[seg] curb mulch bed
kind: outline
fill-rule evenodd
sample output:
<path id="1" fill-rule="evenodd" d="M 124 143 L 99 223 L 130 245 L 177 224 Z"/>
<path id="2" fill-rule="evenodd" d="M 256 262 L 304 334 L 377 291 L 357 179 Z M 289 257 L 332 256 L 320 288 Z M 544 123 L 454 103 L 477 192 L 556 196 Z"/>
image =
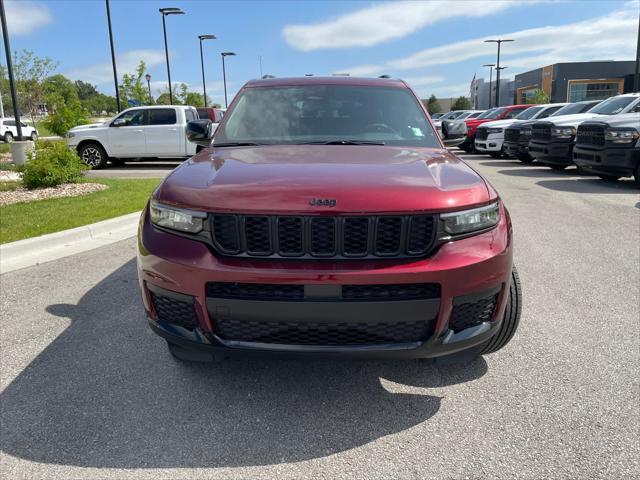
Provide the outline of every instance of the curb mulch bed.
<path id="1" fill-rule="evenodd" d="M 97 183 L 79 183 L 75 184 L 64 184 L 57 187 L 35 189 L 31 190 L 24 188 L 19 188 L 12 191 L 0 192 L 0 205 L 8 205 L 23 202 L 28 202 L 55 198 L 79 196 L 107 189 L 108 185 Z"/>

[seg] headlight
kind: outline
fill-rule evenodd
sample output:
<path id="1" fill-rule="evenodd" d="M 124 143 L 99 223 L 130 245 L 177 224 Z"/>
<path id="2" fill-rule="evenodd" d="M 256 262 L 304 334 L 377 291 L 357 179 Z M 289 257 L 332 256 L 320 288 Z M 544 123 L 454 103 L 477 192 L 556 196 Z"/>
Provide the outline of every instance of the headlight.
<path id="1" fill-rule="evenodd" d="M 206 213 L 176 208 L 161 204 L 154 200 L 151 200 L 150 207 L 150 214 L 151 222 L 156 225 L 162 227 L 182 232 L 191 233 L 197 233 L 201 231 L 203 227 L 203 221 L 206 217 Z"/>
<path id="2" fill-rule="evenodd" d="M 502 128 L 489 128 L 488 131 L 489 134 L 502 133 L 503 133 L 504 129 Z"/>
<path id="3" fill-rule="evenodd" d="M 640 135 L 638 131 L 632 128 L 625 129 L 607 129 L 605 132 L 605 139 L 614 143 L 630 143 L 638 139 Z"/>
<path id="4" fill-rule="evenodd" d="M 67 134 L 67 138 L 71 138 L 75 137 L 75 133 L 71 132 L 68 132 Z"/>
<path id="5" fill-rule="evenodd" d="M 551 129 L 552 137 L 569 139 L 574 137 L 577 130 L 573 127 L 555 127 Z"/>
<path id="6" fill-rule="evenodd" d="M 499 204 L 496 202 L 486 206 L 464 211 L 448 213 L 440 215 L 444 223 L 444 230 L 451 235 L 455 235 L 467 233 L 485 229 L 495 226 L 499 220 Z"/>

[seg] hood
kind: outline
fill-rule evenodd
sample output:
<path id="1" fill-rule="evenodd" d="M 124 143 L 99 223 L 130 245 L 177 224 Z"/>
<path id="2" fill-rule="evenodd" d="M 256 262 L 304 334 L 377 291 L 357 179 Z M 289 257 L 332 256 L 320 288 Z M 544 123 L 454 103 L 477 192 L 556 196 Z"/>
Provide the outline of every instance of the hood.
<path id="1" fill-rule="evenodd" d="M 69 132 L 76 132 L 80 131 L 93 129 L 104 126 L 106 122 L 98 122 L 100 123 L 96 123 L 86 124 L 74 127 L 69 130 Z"/>
<path id="2" fill-rule="evenodd" d="M 483 124 L 482 125 L 483 128 L 505 128 L 513 124 L 522 122 L 522 120 L 506 119 L 508 120 L 500 120 L 490 121 Z"/>
<path id="3" fill-rule="evenodd" d="M 576 126 L 582 122 L 588 120 L 594 119 L 605 118 L 604 116 L 597 114 L 587 112 L 583 113 L 569 115 L 563 115 L 555 117 L 549 117 L 540 121 L 546 121 L 558 126 Z"/>
<path id="4" fill-rule="evenodd" d="M 600 116 L 596 118 L 591 119 L 590 121 L 597 122 L 602 122 L 606 124 L 611 127 L 633 127 L 640 131 L 640 112 L 636 113 L 630 113 L 614 115 L 604 116 Z"/>
<path id="5" fill-rule="evenodd" d="M 182 164 L 167 177 L 156 193 L 156 198 L 161 202 L 194 209 L 222 212 L 289 214 L 405 212 L 454 210 L 486 202 L 495 197 L 488 189 L 483 179 L 465 163 L 446 150 L 382 146 L 304 145 L 288 145 L 207 149 Z M 336 207 L 310 206 L 311 199 L 336 199 Z"/>

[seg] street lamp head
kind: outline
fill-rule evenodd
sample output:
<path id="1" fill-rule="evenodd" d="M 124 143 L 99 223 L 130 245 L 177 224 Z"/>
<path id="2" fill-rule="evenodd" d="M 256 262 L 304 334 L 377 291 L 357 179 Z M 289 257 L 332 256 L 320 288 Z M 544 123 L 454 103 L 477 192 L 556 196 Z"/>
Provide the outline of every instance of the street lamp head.
<path id="1" fill-rule="evenodd" d="M 507 66 L 503 66 L 496 68 L 496 70 L 502 70 L 508 68 Z"/>
<path id="2" fill-rule="evenodd" d="M 201 41 L 204 40 L 216 39 L 217 37 L 214 35 L 199 35 L 198 37 Z"/>
<path id="3" fill-rule="evenodd" d="M 496 43 L 511 42 L 516 41 L 512 39 L 488 39 L 483 41 L 486 43 Z"/>
<path id="4" fill-rule="evenodd" d="M 160 8 L 159 11 L 163 16 L 175 14 L 181 15 L 179 14 L 184 14 L 186 13 L 179 8 L 172 7 L 168 7 L 166 8 Z"/>
<path id="5" fill-rule="evenodd" d="M 151 75 L 150 74 L 146 74 L 145 77 L 145 78 L 147 81 L 148 83 L 151 79 Z"/>
<path id="6" fill-rule="evenodd" d="M 221 52 L 221 54 L 223 57 L 230 56 L 234 56 L 237 54 L 233 52 Z"/>
<path id="7" fill-rule="evenodd" d="M 488 67 L 494 67 L 497 65 L 493 64 L 485 64 L 481 66 Z"/>

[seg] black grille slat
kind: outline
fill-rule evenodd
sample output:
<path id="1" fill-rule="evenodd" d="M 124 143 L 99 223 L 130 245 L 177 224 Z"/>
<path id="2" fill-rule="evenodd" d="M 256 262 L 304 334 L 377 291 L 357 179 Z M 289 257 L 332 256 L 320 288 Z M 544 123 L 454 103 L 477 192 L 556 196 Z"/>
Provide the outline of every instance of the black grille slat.
<path id="1" fill-rule="evenodd" d="M 336 252 L 336 221 L 334 217 L 313 217 L 310 223 L 311 237 L 310 248 L 311 254 L 318 256 L 333 256 Z"/>
<path id="2" fill-rule="evenodd" d="M 374 301 L 381 300 L 404 300 L 427 299 L 440 298 L 440 285 L 426 283 L 424 284 L 385 284 L 363 285 L 344 285 L 342 288 L 342 299 L 346 301 L 351 301 L 370 300 Z"/>
<path id="3" fill-rule="evenodd" d="M 488 137 L 488 129 L 484 128 L 478 128 L 476 131 L 476 139 L 479 140 L 486 140 Z"/>
<path id="4" fill-rule="evenodd" d="M 410 219 L 410 223 L 408 237 L 407 251 L 411 254 L 424 254 L 429 248 L 433 241 L 433 238 L 436 232 L 436 224 L 433 216 L 423 215 L 425 216 L 415 216 Z"/>
<path id="5" fill-rule="evenodd" d="M 505 131 L 504 139 L 507 143 L 508 142 L 516 143 L 520 141 L 521 129 L 519 128 L 506 128 Z"/>
<path id="6" fill-rule="evenodd" d="M 238 227 L 238 219 L 234 216 L 224 215 L 222 216 L 215 216 L 213 220 L 213 231 L 215 240 L 223 251 L 232 253 L 240 251 L 240 243 Z"/>
<path id="7" fill-rule="evenodd" d="M 606 141 L 605 140 L 605 127 L 598 125 L 583 125 L 578 126 L 577 133 L 577 145 L 598 146 L 604 146 Z"/>
<path id="8" fill-rule="evenodd" d="M 299 345 L 357 345 L 380 344 L 404 342 L 413 342 L 425 340 L 430 334 L 432 322 L 427 321 L 383 322 L 372 323 L 362 322 L 353 323 L 339 322 L 305 322 L 283 321 L 246 321 L 221 318 L 216 322 L 216 332 L 221 339 L 240 341 L 274 344 Z"/>
<path id="9" fill-rule="evenodd" d="M 344 258 L 401 257 L 415 257 L 429 254 L 435 243 L 437 227 L 437 215 L 423 214 L 403 216 L 296 216 L 238 215 L 212 214 L 210 228 L 212 232 L 214 248 L 223 255 L 247 257 L 314 258 Z"/>
<path id="10" fill-rule="evenodd" d="M 263 216 L 250 216 L 244 218 L 244 232 L 247 252 L 257 255 L 268 255 L 272 252 L 270 225 L 269 217 Z"/>
<path id="11" fill-rule="evenodd" d="M 451 329 L 457 332 L 470 327 L 478 325 L 483 322 L 491 320 L 495 311 L 498 295 L 496 294 L 472 302 L 464 303 L 454 306 L 449 324 Z"/>
<path id="12" fill-rule="evenodd" d="M 369 219 L 365 217 L 344 218 L 344 251 L 345 255 L 354 255 L 352 256 L 366 255 L 369 249 Z"/>
<path id="13" fill-rule="evenodd" d="M 278 235 L 277 233 L 278 243 L 278 250 L 282 256 L 298 256 L 304 254 L 303 236 L 304 222 L 302 217 L 279 217 L 277 221 Z"/>
<path id="14" fill-rule="evenodd" d="M 153 306 L 159 320 L 181 326 L 189 329 L 193 329 L 198 326 L 198 321 L 193 303 L 179 300 L 166 296 L 150 292 Z"/>
<path id="15" fill-rule="evenodd" d="M 211 282 L 207 284 L 207 296 L 215 298 L 245 299 L 264 300 L 300 300 L 304 299 L 304 286 L 291 284 L 257 284 L 243 283 L 221 282 Z"/>
<path id="16" fill-rule="evenodd" d="M 398 253 L 400 249 L 402 237 L 401 235 L 402 221 L 402 217 L 379 217 L 376 227 L 375 253 L 379 255 L 393 255 Z"/>

